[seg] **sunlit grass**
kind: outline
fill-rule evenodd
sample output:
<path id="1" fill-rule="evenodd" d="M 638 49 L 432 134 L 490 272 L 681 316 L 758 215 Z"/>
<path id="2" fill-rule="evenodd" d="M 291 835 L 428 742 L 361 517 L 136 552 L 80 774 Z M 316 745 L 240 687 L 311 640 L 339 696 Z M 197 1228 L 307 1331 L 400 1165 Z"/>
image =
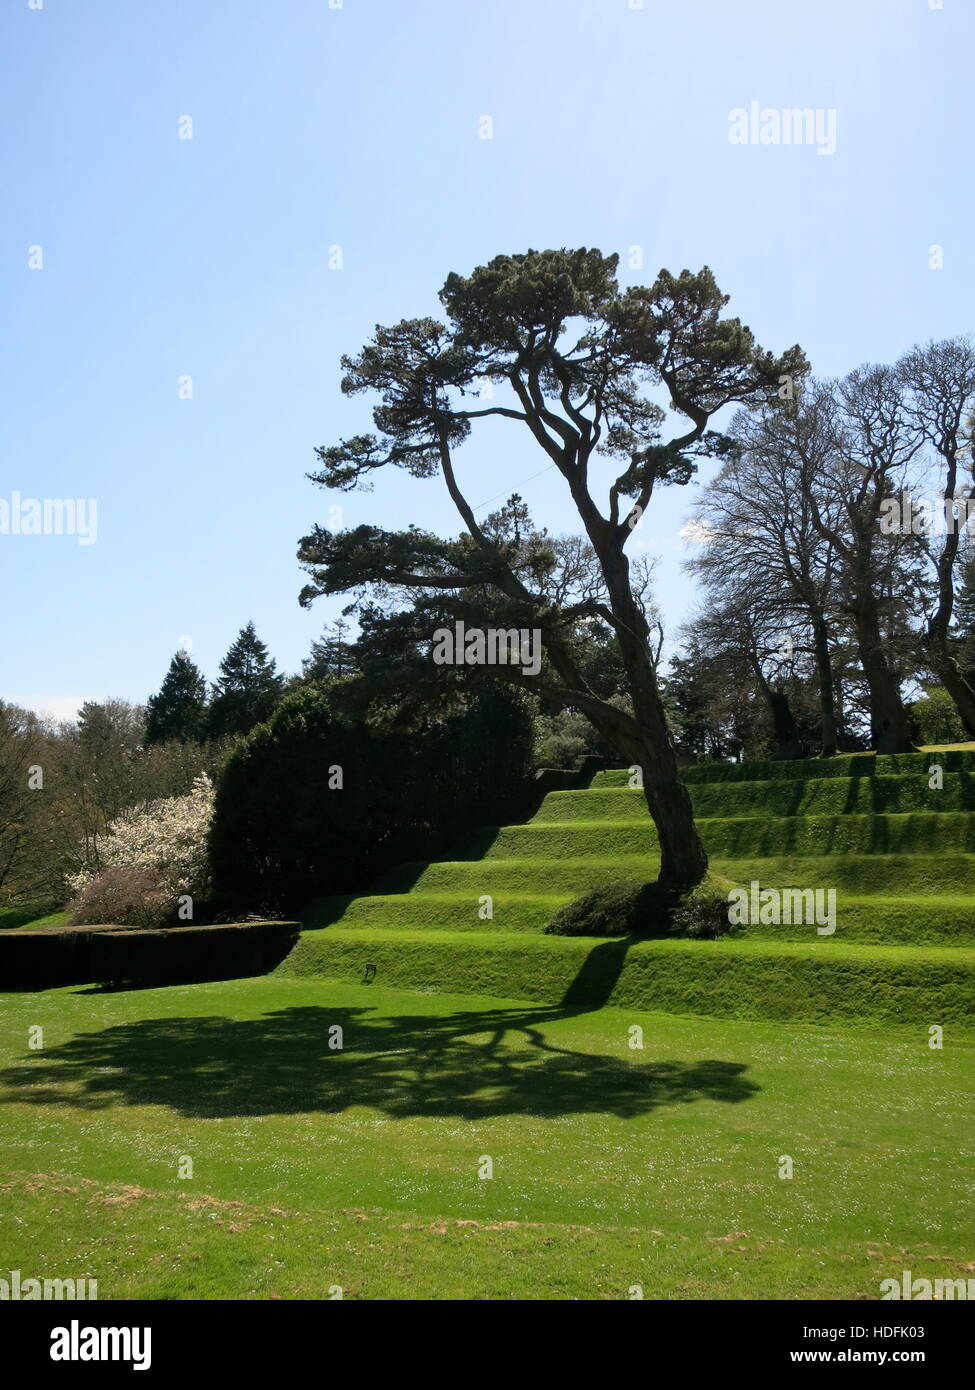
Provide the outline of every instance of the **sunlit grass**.
<path id="1" fill-rule="evenodd" d="M 357 1298 L 626 1298 L 635 1284 L 649 1297 L 877 1298 L 880 1280 L 909 1267 L 946 1276 L 960 1273 L 972 1250 L 971 1130 L 975 1040 L 948 1030 L 943 1051 L 931 1050 L 924 1026 L 878 1032 L 681 1018 L 611 1008 L 582 1013 L 507 999 L 404 992 L 373 986 L 273 977 L 176 988 L 119 992 L 58 991 L 0 997 L 0 1188 L 0 1264 L 28 1273 L 98 1277 L 100 1297 L 326 1297 L 333 1284 Z M 44 1048 L 28 1049 L 28 1027 L 44 1028 Z M 193 1159 L 193 1178 L 177 1177 L 182 1156 Z M 642 1051 L 629 1047 L 633 1025 L 643 1028 Z M 477 1177 L 486 1155 L 493 1160 L 494 1178 Z M 343 1029 L 341 1051 L 328 1046 L 336 1025 Z M 794 1166 L 791 1180 L 778 1176 L 786 1154 Z"/>

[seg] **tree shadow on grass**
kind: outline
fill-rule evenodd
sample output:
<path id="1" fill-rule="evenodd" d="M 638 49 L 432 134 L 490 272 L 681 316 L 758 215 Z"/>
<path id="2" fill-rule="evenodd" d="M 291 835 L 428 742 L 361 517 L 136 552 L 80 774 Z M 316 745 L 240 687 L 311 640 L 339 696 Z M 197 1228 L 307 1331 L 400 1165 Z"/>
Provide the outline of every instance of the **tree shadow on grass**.
<path id="1" fill-rule="evenodd" d="M 341 1112 L 353 1106 L 369 1106 L 392 1118 L 455 1117 L 474 1120 L 509 1114 L 547 1116 L 604 1113 L 629 1118 L 666 1106 L 708 1099 L 736 1103 L 752 1097 L 760 1089 L 744 1076 L 744 1064 L 720 1060 L 645 1062 L 627 1048 L 623 1020 L 618 1055 L 578 1051 L 549 1039 L 547 1026 L 580 1013 L 564 1006 L 460 1011 L 445 1017 L 381 1015 L 370 1009 L 325 1006 L 287 1007 L 250 1020 L 219 1017 L 150 1018 L 75 1037 L 0 1073 L 8 1092 L 4 1101 L 97 1110 L 120 1105 L 163 1105 L 185 1117 L 210 1118 Z M 342 1029 L 342 1050 L 334 1048 L 336 1025 Z"/>

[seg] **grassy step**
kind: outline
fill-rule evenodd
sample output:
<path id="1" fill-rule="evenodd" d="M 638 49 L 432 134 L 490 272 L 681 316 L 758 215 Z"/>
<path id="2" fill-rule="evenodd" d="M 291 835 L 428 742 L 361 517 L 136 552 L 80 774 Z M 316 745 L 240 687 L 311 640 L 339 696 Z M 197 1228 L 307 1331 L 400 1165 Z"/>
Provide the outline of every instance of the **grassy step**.
<path id="1" fill-rule="evenodd" d="M 703 763 L 683 769 L 682 777 L 688 784 L 693 783 L 803 779 L 814 777 L 863 777 L 904 774 L 921 775 L 935 761 L 947 772 L 975 771 L 975 745 L 961 747 L 931 748 L 912 754 L 879 755 L 870 753 L 842 755 L 833 758 L 734 763 Z M 593 785 L 626 785 L 629 773 L 623 769 L 613 769 L 596 775 Z"/>
<path id="2" fill-rule="evenodd" d="M 845 853 L 931 853 L 975 850 L 975 816 L 964 812 L 916 812 L 908 814 L 772 817 L 721 817 L 696 821 L 707 851 L 717 857 L 773 856 L 791 853 L 814 855 Z M 655 829 L 647 816 L 638 821 L 574 821 L 561 824 L 530 824 L 504 827 L 483 827 L 464 837 L 454 848 L 455 859 L 612 857 L 617 854 L 651 854 L 657 845 Z"/>
<path id="3" fill-rule="evenodd" d="M 326 898 L 313 905 L 303 918 L 305 928 L 316 928 L 336 924 L 346 927 L 433 929 L 449 929 L 455 931 L 543 931 L 559 907 L 572 899 L 573 893 L 540 894 L 503 892 L 493 895 L 493 918 L 485 919 L 479 916 L 481 895 L 468 889 L 444 893 L 414 892 L 387 895 Z"/>
<path id="4" fill-rule="evenodd" d="M 459 932 L 502 933 L 543 931 L 559 907 L 572 899 L 573 893 L 554 895 L 503 893 L 493 896 L 493 918 L 485 919 L 479 915 L 479 896 L 467 891 L 439 894 L 420 892 L 396 895 L 324 899 L 303 917 L 306 929 L 335 925 L 342 928 L 422 931 L 448 929 Z M 857 897 L 838 892 L 836 899 L 836 940 L 885 944 L 955 944 L 975 946 L 975 904 L 970 897 Z M 755 924 L 740 928 L 742 938 L 808 942 L 816 933 L 815 925 Z"/>
<path id="5" fill-rule="evenodd" d="M 607 1003 L 672 1012 L 773 1020 L 972 1023 L 975 986 L 975 749 L 947 749 L 894 757 L 862 756 L 787 764 L 708 765 L 687 774 L 698 825 L 715 873 L 737 884 L 836 889 L 836 934 L 820 937 L 814 925 L 752 925 L 719 942 L 549 938 L 542 931 L 560 905 L 599 883 L 645 882 L 657 875 L 657 839 L 640 790 L 628 788 L 626 769 L 599 774 L 588 790 L 551 792 L 528 824 L 481 828 L 464 836 L 448 862 L 401 864 L 364 897 L 323 900 L 305 920 L 328 929 L 305 931 L 282 972 L 355 978 L 370 963 L 384 983 L 415 989 L 503 993 L 584 1010 Z M 937 760 L 945 772 L 942 788 L 928 788 L 928 769 Z M 484 894 L 492 898 L 492 917 L 480 916 Z"/>
<path id="6" fill-rule="evenodd" d="M 933 813 L 975 811 L 975 774 L 945 773 L 942 788 L 929 788 L 927 772 L 922 777 L 915 774 L 869 778 L 823 777 L 799 780 L 704 783 L 690 788 L 695 813 L 698 818 L 897 813 L 924 811 Z M 598 786 L 585 791 L 561 791 L 548 794 L 530 823 L 535 825 L 597 820 L 614 823 L 636 820 L 647 814 L 643 791 L 621 787 Z"/>
<path id="7" fill-rule="evenodd" d="M 746 884 L 755 879 L 767 886 L 832 887 L 860 896 L 875 893 L 884 897 L 975 893 L 975 854 L 893 854 L 855 855 L 711 858 L 711 869 L 718 875 Z M 375 894 L 402 894 L 412 891 L 441 894 L 467 893 L 473 902 L 481 893 L 574 896 L 600 883 L 641 883 L 656 877 L 659 858 L 653 853 L 557 859 L 495 859 L 402 864 L 373 885 Z"/>
<path id="8" fill-rule="evenodd" d="M 834 940 L 882 945 L 955 945 L 975 947 L 975 903 L 971 898 L 897 897 L 847 897 L 838 891 L 835 902 L 836 915 Z M 791 925 L 758 924 L 740 928 L 744 938 L 786 941 L 807 941 L 816 934 L 816 927 L 803 924 Z"/>
<path id="9" fill-rule="evenodd" d="M 975 1012 L 975 951 L 963 948 L 850 945 L 823 938 L 810 943 L 752 941 L 593 941 L 508 933 L 422 932 L 330 929 L 305 932 L 277 974 L 363 979 L 367 963 L 376 967 L 376 983 L 423 990 L 462 991 L 538 1000 L 580 1010 L 610 1005 L 708 1016 L 824 1022 L 843 1019 L 918 1026 L 919 1047 L 926 1045 L 926 1030 L 932 1023 L 970 1025 Z"/>

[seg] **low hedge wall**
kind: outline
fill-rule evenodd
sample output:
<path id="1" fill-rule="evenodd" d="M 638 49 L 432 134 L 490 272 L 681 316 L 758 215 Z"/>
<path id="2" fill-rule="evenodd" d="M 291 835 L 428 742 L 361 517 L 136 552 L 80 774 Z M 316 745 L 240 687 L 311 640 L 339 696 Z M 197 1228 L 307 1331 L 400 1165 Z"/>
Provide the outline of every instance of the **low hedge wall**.
<path id="1" fill-rule="evenodd" d="M 169 984 L 235 978 L 267 973 L 282 961 L 297 941 L 300 924 L 288 921 L 260 921 L 244 923 L 177 927 L 164 930 L 148 930 L 107 926 L 0 931 L 0 990 L 37 990 L 73 984 L 101 983 Z"/>

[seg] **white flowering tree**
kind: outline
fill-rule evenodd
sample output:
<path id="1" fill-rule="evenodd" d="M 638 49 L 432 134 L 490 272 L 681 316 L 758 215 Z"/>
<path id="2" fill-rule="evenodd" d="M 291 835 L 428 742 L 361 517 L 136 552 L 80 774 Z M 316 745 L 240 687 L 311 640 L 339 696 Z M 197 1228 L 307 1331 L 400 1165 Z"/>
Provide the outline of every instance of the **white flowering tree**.
<path id="1" fill-rule="evenodd" d="M 151 874 L 173 903 L 182 895 L 205 899 L 209 885 L 207 838 L 214 805 L 214 787 L 205 772 L 196 778 L 188 795 L 155 801 L 144 809 L 126 811 L 110 825 L 106 834 L 98 839 L 96 846 L 100 869 L 82 869 L 67 880 L 71 892 L 79 897 L 104 870 L 127 869 Z"/>

